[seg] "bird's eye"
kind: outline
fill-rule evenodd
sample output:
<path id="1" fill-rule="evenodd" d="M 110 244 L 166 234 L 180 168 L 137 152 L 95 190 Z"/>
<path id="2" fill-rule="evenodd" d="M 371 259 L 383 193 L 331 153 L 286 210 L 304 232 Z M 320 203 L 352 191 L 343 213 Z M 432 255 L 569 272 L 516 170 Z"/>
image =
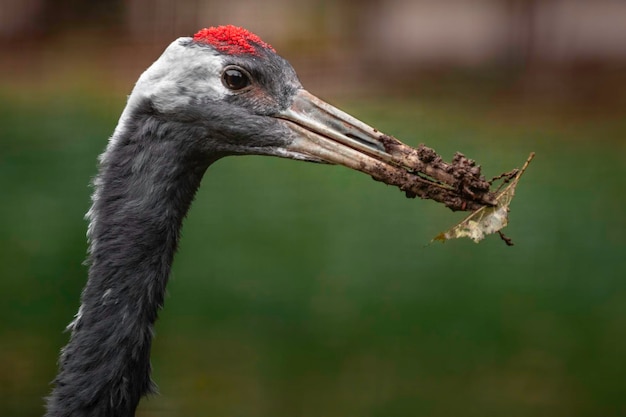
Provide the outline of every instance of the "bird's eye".
<path id="1" fill-rule="evenodd" d="M 231 67 L 224 70 L 222 76 L 222 81 L 226 87 L 232 90 L 240 90 L 250 85 L 251 81 L 249 75 L 245 72 L 240 69 Z"/>

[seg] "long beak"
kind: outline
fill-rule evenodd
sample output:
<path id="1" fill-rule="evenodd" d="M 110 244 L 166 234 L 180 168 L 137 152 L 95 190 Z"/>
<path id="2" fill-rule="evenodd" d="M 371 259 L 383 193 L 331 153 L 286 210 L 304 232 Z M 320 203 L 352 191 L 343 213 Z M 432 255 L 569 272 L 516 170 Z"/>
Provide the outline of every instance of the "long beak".
<path id="1" fill-rule="evenodd" d="M 285 148 L 291 155 L 303 155 L 300 159 L 317 160 L 333 164 L 339 164 L 366 173 L 375 179 L 398 187 L 410 197 L 418 196 L 441 202 L 454 210 L 475 210 L 483 206 L 495 204 L 493 194 L 489 192 L 489 185 L 480 174 L 480 168 L 464 157 L 456 157 L 452 164 L 446 163 L 431 149 L 421 145 L 416 148 L 409 147 L 391 136 L 382 133 L 302 89 L 297 93 L 291 106 L 275 116 L 284 120 L 287 126 L 296 133 L 296 139 Z"/>

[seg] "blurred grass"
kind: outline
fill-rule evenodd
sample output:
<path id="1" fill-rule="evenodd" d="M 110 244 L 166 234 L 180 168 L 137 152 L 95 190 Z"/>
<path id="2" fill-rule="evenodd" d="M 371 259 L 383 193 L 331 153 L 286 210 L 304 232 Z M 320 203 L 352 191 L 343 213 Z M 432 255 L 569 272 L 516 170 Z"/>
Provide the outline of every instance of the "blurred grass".
<path id="1" fill-rule="evenodd" d="M 510 249 L 494 237 L 478 245 L 466 240 L 425 246 L 432 237 L 461 218 L 431 202 L 407 200 L 397 190 L 345 169 L 260 157 L 228 158 L 210 168 L 187 220 L 169 288 L 170 297 L 158 323 L 153 355 L 154 375 L 163 395 L 142 401 L 138 415 L 303 416 L 553 416 L 626 415 L 623 397 L 626 387 L 626 272 L 625 249 L 626 121 L 620 117 L 548 116 L 551 110 L 505 107 L 487 102 L 406 99 L 339 103 L 345 110 L 412 145 L 424 142 L 449 158 L 458 150 L 482 163 L 487 177 L 521 165 L 531 150 L 538 154 L 519 186 L 506 233 L 517 243 Z M 95 174 L 95 162 L 115 124 L 124 102 L 104 95 L 20 96 L 6 91 L 0 95 L 0 185 L 3 195 L 0 207 L 0 317 L 0 416 L 41 416 L 41 403 L 55 372 L 57 352 L 68 336 L 60 333 L 77 309 L 80 290 L 85 280 L 86 223 L 81 220 L 89 205 L 89 178 Z"/>

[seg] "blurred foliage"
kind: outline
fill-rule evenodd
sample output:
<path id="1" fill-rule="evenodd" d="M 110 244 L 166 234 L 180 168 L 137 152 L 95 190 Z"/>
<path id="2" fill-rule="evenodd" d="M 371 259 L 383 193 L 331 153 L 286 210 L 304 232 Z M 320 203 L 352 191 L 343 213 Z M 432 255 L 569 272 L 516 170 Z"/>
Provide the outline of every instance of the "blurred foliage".
<path id="1" fill-rule="evenodd" d="M 187 221 L 153 348 L 154 376 L 163 395 L 142 401 L 138 416 L 447 416 L 614 416 L 626 414 L 623 397 L 626 386 L 626 270 L 625 249 L 626 121 L 622 118 L 548 118 L 534 105 L 518 108 L 481 100 L 448 101 L 436 98 L 395 100 L 379 99 L 339 103 L 343 109 L 414 146 L 423 141 L 448 157 L 458 150 L 482 163 L 487 177 L 515 167 L 533 150 L 538 154 L 517 190 L 506 232 L 517 244 L 510 249 L 494 236 L 477 245 L 467 240 L 425 246 L 432 237 L 461 217 L 431 202 L 407 200 L 397 191 L 347 169 L 259 157 L 227 158 L 210 167 Z M 89 180 L 96 172 L 95 158 L 102 151 L 124 103 L 101 95 L 17 95 L 5 91 L 0 97 L 0 255 L 0 318 L 0 416 L 39 416 L 56 369 L 57 353 L 68 337 L 61 332 L 76 311 L 86 272 L 81 264 L 86 252 L 84 215 L 89 205 Z"/>

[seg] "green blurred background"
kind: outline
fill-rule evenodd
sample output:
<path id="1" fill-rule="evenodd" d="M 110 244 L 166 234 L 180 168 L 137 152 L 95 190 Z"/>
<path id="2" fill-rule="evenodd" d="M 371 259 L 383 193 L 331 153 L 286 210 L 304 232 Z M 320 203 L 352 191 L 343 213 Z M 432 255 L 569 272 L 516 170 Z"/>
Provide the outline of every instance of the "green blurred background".
<path id="1" fill-rule="evenodd" d="M 480 162 L 487 177 L 520 166 L 532 150 L 538 154 L 518 187 L 506 233 L 517 245 L 508 248 L 495 236 L 481 243 L 457 241 L 427 246 L 431 238 L 463 217 L 431 202 L 405 199 L 400 192 L 347 169 L 258 157 L 226 158 L 210 168 L 185 225 L 152 355 L 154 376 L 162 394 L 141 401 L 138 416 L 493 416 L 626 416 L 626 194 L 626 3 L 619 1 L 408 1 L 269 2 L 188 0 L 175 2 L 146 0 L 93 2 L 32 0 L 3 2 L 0 11 L 0 180 L 0 416 L 40 416 L 55 373 L 58 352 L 68 339 L 63 329 L 75 313 L 85 277 L 85 220 L 97 158 L 114 128 L 134 81 L 170 41 L 205 26 L 230 23 L 251 28 L 293 63 L 306 88 L 374 126 L 414 146 L 424 142 L 449 159 L 457 149 Z"/>

